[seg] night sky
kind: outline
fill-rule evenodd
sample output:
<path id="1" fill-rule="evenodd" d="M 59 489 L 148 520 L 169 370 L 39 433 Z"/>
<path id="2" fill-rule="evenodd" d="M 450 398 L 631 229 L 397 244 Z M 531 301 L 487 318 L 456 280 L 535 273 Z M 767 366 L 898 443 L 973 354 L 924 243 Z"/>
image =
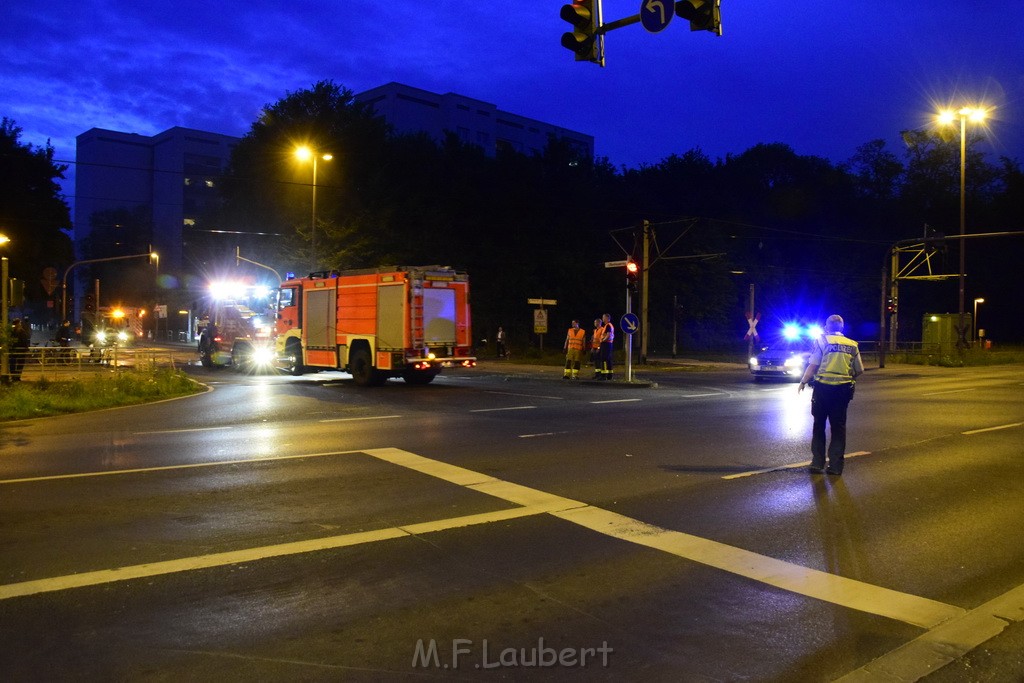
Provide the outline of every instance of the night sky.
<path id="1" fill-rule="evenodd" d="M 903 158 L 899 132 L 928 125 L 938 104 L 980 101 L 996 107 L 983 149 L 994 162 L 1001 154 L 1024 162 L 1024 2 L 1013 0 L 782 3 L 759 0 L 722 0 L 723 36 L 691 31 L 679 17 L 663 33 L 649 34 L 638 24 L 610 32 L 607 38 L 607 68 L 577 61 L 558 41 L 568 26 L 557 17 L 562 1 L 500 2 L 261 1 L 163 2 L 7 0 L 0 25 L 0 112 L 24 128 L 22 142 L 40 145 L 51 139 L 59 160 L 74 161 L 76 135 L 94 127 L 151 135 L 176 125 L 242 136 L 265 105 L 326 78 L 357 92 L 392 81 L 442 93 L 454 92 L 492 103 L 502 109 L 594 135 L 597 154 L 617 166 L 635 167 L 699 147 L 713 159 L 740 152 L 759 142 L 786 142 L 798 152 L 845 162 L 861 143 L 880 137 Z M 604 0 L 605 22 L 638 13 L 639 0 Z M 67 199 L 73 203 L 73 184 L 65 184 Z"/>

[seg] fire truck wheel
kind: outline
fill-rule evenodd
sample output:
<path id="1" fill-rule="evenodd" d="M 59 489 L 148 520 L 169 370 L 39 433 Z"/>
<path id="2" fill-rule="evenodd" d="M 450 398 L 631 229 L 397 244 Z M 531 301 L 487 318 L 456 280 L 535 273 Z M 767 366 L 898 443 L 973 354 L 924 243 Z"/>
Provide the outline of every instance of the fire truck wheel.
<path id="1" fill-rule="evenodd" d="M 295 376 L 301 376 L 304 372 L 304 367 L 301 362 L 302 357 L 301 346 L 299 340 L 290 340 L 286 346 L 286 356 L 290 357 L 290 361 L 287 370 L 290 375 Z"/>
<path id="2" fill-rule="evenodd" d="M 426 385 L 432 382 L 437 375 L 437 372 L 423 371 L 406 371 L 403 375 L 403 379 L 407 384 L 416 385 Z"/>
<path id="3" fill-rule="evenodd" d="M 360 386 L 373 386 L 382 384 L 387 378 L 373 368 L 370 358 L 370 352 L 365 346 L 361 346 L 353 351 L 349 363 L 350 371 L 356 384 Z"/>
<path id="4" fill-rule="evenodd" d="M 211 345 L 208 342 L 200 341 L 200 358 L 202 366 L 206 368 L 214 368 Z"/>

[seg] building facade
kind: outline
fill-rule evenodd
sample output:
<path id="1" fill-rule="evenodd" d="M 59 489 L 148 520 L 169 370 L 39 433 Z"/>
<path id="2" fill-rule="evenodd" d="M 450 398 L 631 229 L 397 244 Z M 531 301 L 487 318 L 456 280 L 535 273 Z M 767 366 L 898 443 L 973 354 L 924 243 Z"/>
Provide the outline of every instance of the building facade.
<path id="1" fill-rule="evenodd" d="M 399 133 L 425 132 L 437 141 L 443 140 L 446 132 L 454 133 L 462 142 L 478 145 L 491 157 L 500 150 L 510 150 L 528 155 L 542 153 L 550 137 L 567 141 L 582 157 L 593 158 L 594 140 L 590 135 L 501 110 L 496 105 L 455 93 L 439 94 L 393 82 L 354 95 L 357 101 L 372 105 L 378 115 L 382 117 Z"/>

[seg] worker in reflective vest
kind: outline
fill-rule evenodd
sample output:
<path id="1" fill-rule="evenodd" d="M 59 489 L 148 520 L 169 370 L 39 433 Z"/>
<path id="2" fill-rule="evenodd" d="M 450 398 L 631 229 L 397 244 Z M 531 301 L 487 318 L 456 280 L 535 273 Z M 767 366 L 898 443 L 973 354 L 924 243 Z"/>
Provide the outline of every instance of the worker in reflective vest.
<path id="1" fill-rule="evenodd" d="M 590 359 L 595 372 L 595 379 L 599 379 L 600 355 L 600 346 L 603 334 L 603 328 L 601 318 L 594 319 L 594 325 L 591 336 L 590 355 Z"/>
<path id="2" fill-rule="evenodd" d="M 578 320 L 572 320 L 571 326 L 567 333 L 563 348 L 566 354 L 566 358 L 563 379 L 570 379 L 574 380 L 578 379 L 581 363 L 583 358 L 586 333 L 580 328 Z"/>
<path id="3" fill-rule="evenodd" d="M 598 372 L 601 379 L 606 380 L 612 380 L 612 363 L 613 345 L 615 333 L 614 325 L 610 322 L 610 315 L 606 313 L 602 317 L 602 338 L 600 348 L 600 354 Z"/>
<path id="4" fill-rule="evenodd" d="M 864 370 L 857 342 L 843 335 L 844 321 L 840 315 L 832 315 L 826 320 L 825 333 L 816 340 L 798 389 L 800 393 L 813 377 L 812 408 L 813 423 L 811 448 L 812 459 L 809 471 L 815 474 L 825 473 L 836 476 L 842 475 L 846 443 L 846 427 L 848 406 L 854 395 L 855 380 Z M 828 466 L 826 470 L 826 421 L 831 429 L 831 439 L 827 448 Z"/>

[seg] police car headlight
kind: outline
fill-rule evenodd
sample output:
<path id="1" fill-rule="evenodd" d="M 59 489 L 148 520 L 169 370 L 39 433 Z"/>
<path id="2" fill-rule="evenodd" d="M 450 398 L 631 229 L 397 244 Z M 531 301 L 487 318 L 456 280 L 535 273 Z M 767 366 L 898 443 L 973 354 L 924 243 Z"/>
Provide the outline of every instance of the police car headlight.
<path id="1" fill-rule="evenodd" d="M 751 357 L 748 362 L 749 362 L 750 366 L 754 367 L 758 367 L 759 366 L 759 362 L 757 358 L 755 357 Z"/>
<path id="2" fill-rule="evenodd" d="M 786 359 L 785 366 L 791 368 L 800 367 L 803 363 L 803 359 L 798 356 L 793 356 Z"/>

